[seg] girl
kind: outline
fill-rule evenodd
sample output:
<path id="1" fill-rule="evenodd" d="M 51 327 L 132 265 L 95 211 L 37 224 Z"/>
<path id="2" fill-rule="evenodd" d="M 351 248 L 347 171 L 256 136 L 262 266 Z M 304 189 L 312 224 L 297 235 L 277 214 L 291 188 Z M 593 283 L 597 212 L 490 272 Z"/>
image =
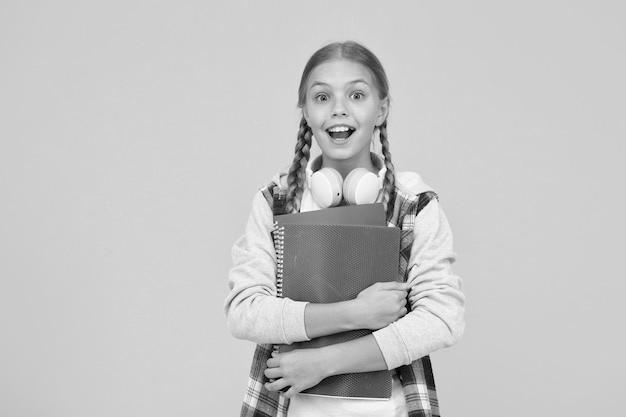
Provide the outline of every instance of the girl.
<path id="1" fill-rule="evenodd" d="M 396 172 L 392 163 L 387 136 L 387 118 L 389 110 L 388 80 L 380 62 L 367 48 L 355 42 L 332 43 L 315 52 L 306 65 L 301 79 L 298 102 L 302 115 L 293 163 L 288 171 L 277 174 L 272 182 L 260 190 L 255 197 L 245 233 L 233 246 L 234 266 L 229 275 L 230 292 L 225 303 L 228 324 L 233 336 L 257 342 L 248 389 L 241 416 L 437 416 L 439 412 L 429 353 L 456 343 L 464 331 L 464 297 L 460 290 L 461 280 L 452 273 L 451 266 L 455 259 L 450 228 L 434 193 L 415 172 Z M 311 190 L 311 175 L 322 168 L 335 168 L 344 179 L 356 168 L 364 168 L 377 176 L 379 186 L 378 199 L 385 207 L 388 225 L 402 229 L 399 259 L 403 282 L 378 283 L 361 292 L 354 300 L 330 304 L 313 304 L 276 297 L 276 257 L 272 239 L 273 215 L 321 209 Z M 392 395 L 389 400 L 346 399 L 298 394 L 331 375 L 394 369 Z M 373 329 L 370 335 L 352 341 L 316 349 L 302 349 L 280 354 L 272 352 L 272 344 L 287 344 L 354 329 Z M 321 157 L 309 161 L 313 137 L 321 150 Z M 374 140 L 379 140 L 383 155 L 370 151 Z M 405 309 L 407 296 L 410 310 Z"/>

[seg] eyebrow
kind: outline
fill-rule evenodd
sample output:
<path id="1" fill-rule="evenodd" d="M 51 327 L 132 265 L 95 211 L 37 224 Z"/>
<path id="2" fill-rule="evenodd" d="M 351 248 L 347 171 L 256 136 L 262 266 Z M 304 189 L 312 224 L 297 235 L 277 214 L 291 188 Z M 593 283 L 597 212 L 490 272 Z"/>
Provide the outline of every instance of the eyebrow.
<path id="1" fill-rule="evenodd" d="M 348 82 L 348 85 L 353 85 L 359 83 L 363 83 L 369 86 L 369 84 L 366 80 L 362 78 L 359 78 Z M 321 81 L 316 81 L 311 85 L 310 89 L 317 86 L 329 87 L 329 84 L 326 83 Z"/>

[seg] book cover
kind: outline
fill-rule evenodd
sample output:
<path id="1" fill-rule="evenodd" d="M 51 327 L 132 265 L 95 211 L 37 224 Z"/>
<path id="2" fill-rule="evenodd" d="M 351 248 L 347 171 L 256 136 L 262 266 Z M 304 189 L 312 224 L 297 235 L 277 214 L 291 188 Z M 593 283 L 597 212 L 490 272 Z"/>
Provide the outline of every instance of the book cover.
<path id="1" fill-rule="evenodd" d="M 364 289 L 377 282 L 400 280 L 398 266 L 400 230 L 392 227 L 337 224 L 302 224 L 288 223 L 276 228 L 274 237 L 279 266 L 277 279 L 279 295 L 295 300 L 317 303 L 330 303 L 353 299 Z M 357 398 L 389 398 L 391 394 L 391 371 L 378 371 L 333 376 L 325 379 L 319 384 L 302 392 L 310 394 Z M 279 346 L 279 351 L 284 352 L 300 348 L 315 348 L 354 339 L 372 333 L 366 329 L 325 336 L 305 342 Z"/>
<path id="2" fill-rule="evenodd" d="M 386 218 L 383 203 L 374 203 L 371 204 L 339 206 L 320 210 L 274 216 L 274 220 L 279 226 L 283 224 L 332 224 L 355 225 L 386 226 Z"/>

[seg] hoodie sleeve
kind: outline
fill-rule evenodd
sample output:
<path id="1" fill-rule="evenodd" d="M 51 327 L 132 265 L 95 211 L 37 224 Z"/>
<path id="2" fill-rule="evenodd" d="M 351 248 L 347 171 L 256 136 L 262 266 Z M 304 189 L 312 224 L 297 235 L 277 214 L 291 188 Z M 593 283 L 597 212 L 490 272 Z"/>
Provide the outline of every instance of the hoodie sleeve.
<path id="1" fill-rule="evenodd" d="M 243 236 L 237 240 L 232 249 L 233 267 L 230 271 L 228 280 L 230 291 L 225 302 L 225 311 L 230 332 L 237 338 L 250 340 L 256 343 L 271 343 L 290 344 L 297 341 L 309 340 L 306 334 L 304 319 L 305 302 L 298 302 L 285 298 L 276 298 L 276 256 L 271 231 L 273 227 L 273 214 L 262 193 L 258 191 L 253 201 L 251 213 Z"/>
<path id="2" fill-rule="evenodd" d="M 452 234 L 446 217 L 437 200 L 433 199 L 422 210 L 417 217 L 414 232 L 414 240 L 409 261 L 409 270 L 408 281 L 410 285 L 409 300 L 412 309 L 408 314 L 388 326 L 373 333 L 389 369 L 408 364 L 439 349 L 453 345 L 462 336 L 464 329 L 464 312 L 465 298 L 461 291 L 462 280 L 453 273 L 451 265 L 457 259 L 453 249 Z"/>

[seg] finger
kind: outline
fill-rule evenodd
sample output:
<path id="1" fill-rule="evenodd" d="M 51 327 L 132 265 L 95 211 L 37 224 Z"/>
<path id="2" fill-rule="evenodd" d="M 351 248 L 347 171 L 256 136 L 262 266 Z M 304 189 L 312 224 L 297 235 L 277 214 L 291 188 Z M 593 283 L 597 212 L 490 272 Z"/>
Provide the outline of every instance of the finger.
<path id="1" fill-rule="evenodd" d="M 270 379 L 276 379 L 282 376 L 282 372 L 280 368 L 266 368 L 264 372 L 265 376 Z"/>
<path id="2" fill-rule="evenodd" d="M 265 388 L 269 390 L 270 391 L 279 391 L 288 386 L 290 385 L 283 379 L 285 378 L 281 378 L 272 382 L 265 383 Z"/>
<path id="3" fill-rule="evenodd" d="M 283 394 L 286 398 L 290 398 L 297 394 L 300 391 L 296 389 L 296 388 L 292 386 Z"/>
<path id="4" fill-rule="evenodd" d="M 388 295 L 392 300 L 404 303 L 406 301 L 408 294 L 406 291 L 393 289 L 391 290 L 384 290 L 384 295 Z"/>
<path id="5" fill-rule="evenodd" d="M 280 361 L 278 358 L 271 358 L 266 361 L 268 369 L 269 368 L 274 368 L 279 367 Z"/>
<path id="6" fill-rule="evenodd" d="M 408 291 L 403 289 L 392 289 L 388 290 L 385 290 L 388 292 L 397 295 L 400 299 L 404 299 L 407 297 L 408 293 Z"/>

